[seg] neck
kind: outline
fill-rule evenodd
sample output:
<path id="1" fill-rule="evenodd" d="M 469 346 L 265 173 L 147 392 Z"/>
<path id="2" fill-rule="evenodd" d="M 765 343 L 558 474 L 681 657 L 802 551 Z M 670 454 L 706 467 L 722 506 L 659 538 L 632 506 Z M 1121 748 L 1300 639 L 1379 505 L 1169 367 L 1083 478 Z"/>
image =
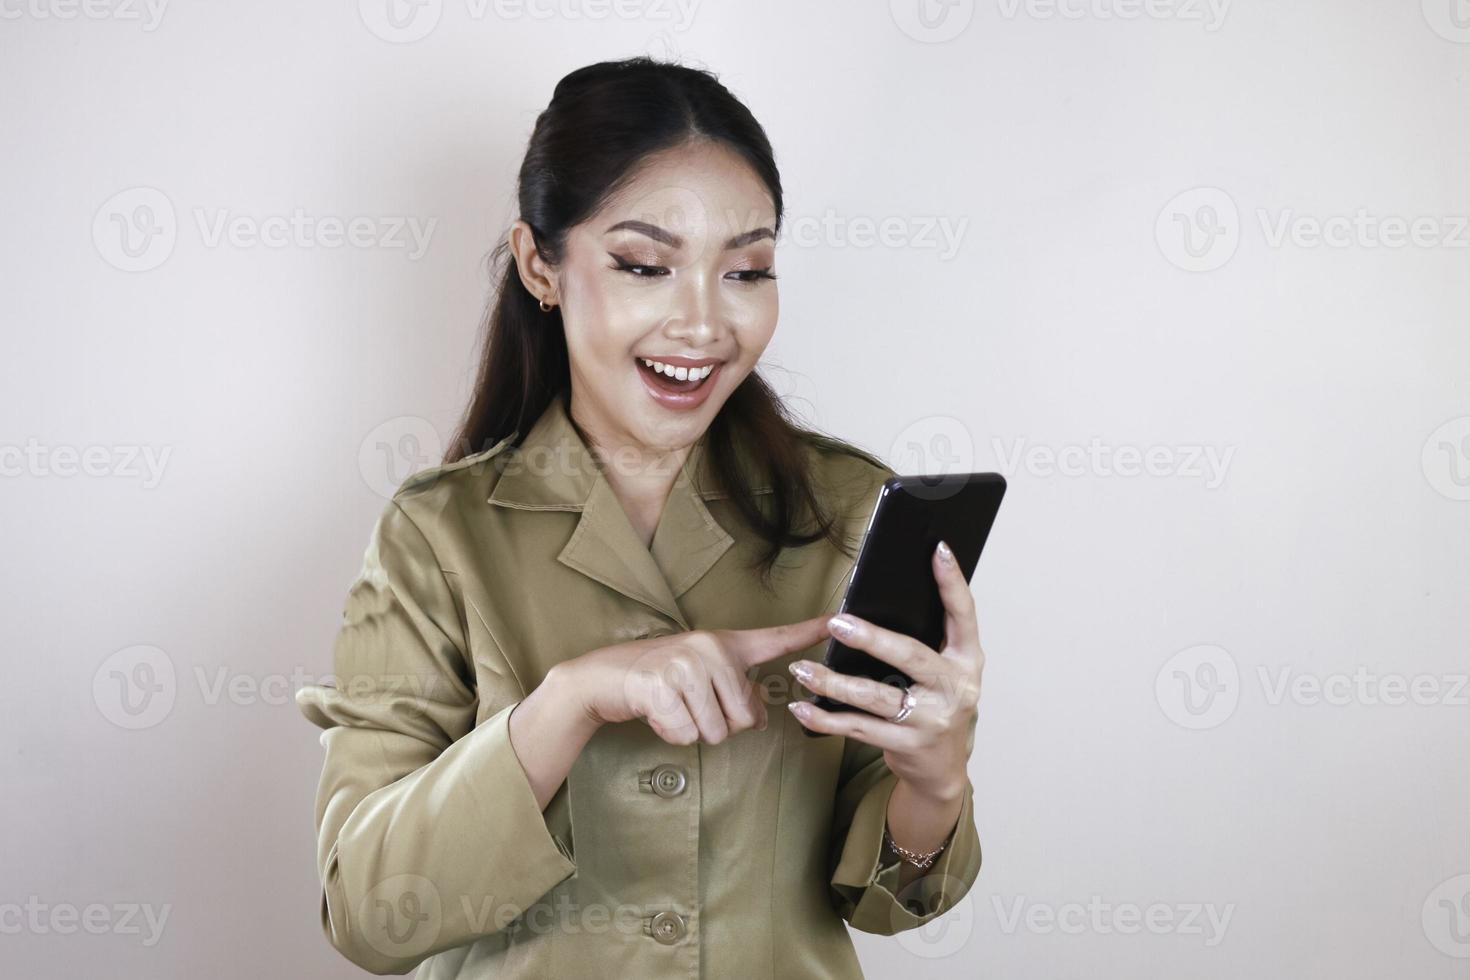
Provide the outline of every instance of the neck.
<path id="1" fill-rule="evenodd" d="M 611 434 L 597 424 L 580 420 L 570 408 L 567 415 L 584 442 L 593 453 L 604 476 L 634 527 L 646 544 L 650 543 L 669 492 L 692 450 L 691 446 L 668 448 L 648 447 L 627 437 Z"/>

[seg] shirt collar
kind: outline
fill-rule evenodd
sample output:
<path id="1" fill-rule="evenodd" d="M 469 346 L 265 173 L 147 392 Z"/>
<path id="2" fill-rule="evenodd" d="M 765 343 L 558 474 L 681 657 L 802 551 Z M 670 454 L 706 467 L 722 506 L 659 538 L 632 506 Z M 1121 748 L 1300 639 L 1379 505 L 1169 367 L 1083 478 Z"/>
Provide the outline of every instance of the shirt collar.
<path id="1" fill-rule="evenodd" d="M 706 452 L 707 432 L 692 446 L 672 486 L 651 544 L 644 546 L 596 459 L 572 423 L 562 396 L 556 396 L 531 427 L 522 443 L 495 460 L 501 474 L 486 502 L 527 511 L 580 511 L 582 515 L 575 531 L 557 556 L 560 562 L 668 616 L 686 630 L 690 628 L 676 600 L 714 565 L 735 540 L 712 516 L 704 502 L 727 495 L 718 489 Z M 771 492 L 771 485 L 753 487 L 755 493 Z"/>

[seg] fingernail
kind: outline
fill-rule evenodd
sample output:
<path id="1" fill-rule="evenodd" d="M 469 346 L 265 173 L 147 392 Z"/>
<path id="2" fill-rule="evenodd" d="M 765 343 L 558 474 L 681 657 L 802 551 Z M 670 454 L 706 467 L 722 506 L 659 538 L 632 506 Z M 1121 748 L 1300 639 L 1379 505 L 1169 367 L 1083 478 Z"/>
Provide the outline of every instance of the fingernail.
<path id="1" fill-rule="evenodd" d="M 805 719 L 809 717 L 810 707 L 806 701 L 794 701 L 787 704 L 788 709 L 796 716 L 801 719 Z"/>
<path id="2" fill-rule="evenodd" d="M 857 627 L 852 621 L 840 616 L 836 616 L 829 620 L 828 625 L 830 630 L 837 635 L 844 637 L 850 636 Z"/>
<path id="3" fill-rule="evenodd" d="M 804 683 L 810 681 L 812 674 L 811 665 L 805 661 L 800 660 L 792 662 L 788 667 L 791 673 Z"/>
<path id="4" fill-rule="evenodd" d="M 761 731 L 767 730 L 768 726 L 768 720 L 763 718 L 759 725 L 757 726 L 756 730 Z"/>
<path id="5" fill-rule="evenodd" d="M 947 564 L 954 564 L 954 556 L 947 543 L 941 540 L 938 544 L 936 549 L 942 561 Z"/>

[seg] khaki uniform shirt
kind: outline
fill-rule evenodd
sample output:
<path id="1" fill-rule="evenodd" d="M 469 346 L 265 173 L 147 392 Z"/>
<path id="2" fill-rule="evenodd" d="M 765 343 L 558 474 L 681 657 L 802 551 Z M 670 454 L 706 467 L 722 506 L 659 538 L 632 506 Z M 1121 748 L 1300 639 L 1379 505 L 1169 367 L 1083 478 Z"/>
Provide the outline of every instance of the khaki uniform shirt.
<path id="1" fill-rule="evenodd" d="M 882 840 L 888 799 L 897 779 L 876 747 L 835 736 L 808 737 L 783 704 L 806 693 L 786 671 L 791 659 L 822 657 L 821 645 L 749 670 L 751 680 L 767 683 L 768 729 L 742 732 L 715 744 L 668 745 L 642 719 L 600 727 L 543 813 L 508 736 L 508 714 L 559 662 L 630 639 L 701 629 L 747 629 L 794 622 L 837 609 L 854 561 L 825 542 L 783 550 L 771 595 L 748 567 L 761 545 L 710 481 L 701 441 L 692 449 L 667 499 L 650 547 L 644 545 L 557 398 L 516 450 L 509 442 L 408 479 L 384 509 L 350 590 L 335 650 L 335 686 L 307 686 L 297 697 L 326 749 L 316 808 L 323 928 L 334 947 L 367 970 L 432 978 L 861 978 L 847 926 L 884 936 L 919 926 L 953 907 L 977 876 L 981 858 L 969 784 L 954 838 L 923 880 L 897 896 L 899 865 L 886 861 Z M 887 469 L 814 442 L 810 447 L 821 499 L 840 512 L 847 541 L 856 546 Z"/>

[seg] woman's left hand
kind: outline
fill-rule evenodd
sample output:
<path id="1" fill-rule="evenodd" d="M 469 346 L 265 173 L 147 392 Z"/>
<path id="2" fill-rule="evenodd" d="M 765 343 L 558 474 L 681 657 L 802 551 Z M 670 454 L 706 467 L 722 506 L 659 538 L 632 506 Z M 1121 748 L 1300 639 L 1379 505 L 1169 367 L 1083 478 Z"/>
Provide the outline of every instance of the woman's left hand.
<path id="1" fill-rule="evenodd" d="M 966 783 L 969 731 L 976 716 L 985 656 L 980 644 L 974 601 L 967 580 L 943 543 L 930 558 L 945 610 L 945 642 L 938 652 L 917 640 L 845 613 L 829 621 L 829 629 L 844 645 L 865 652 L 909 675 L 916 705 L 901 723 L 891 721 L 903 705 L 904 689 L 865 678 L 842 674 L 812 661 L 799 660 L 789 665 L 793 675 L 810 690 L 863 710 L 828 712 L 807 701 L 793 701 L 790 708 L 803 726 L 815 731 L 854 738 L 883 749 L 887 766 L 915 793 L 937 800 L 952 800 L 961 794 Z M 843 633 L 842 620 L 851 622 L 853 629 Z"/>

